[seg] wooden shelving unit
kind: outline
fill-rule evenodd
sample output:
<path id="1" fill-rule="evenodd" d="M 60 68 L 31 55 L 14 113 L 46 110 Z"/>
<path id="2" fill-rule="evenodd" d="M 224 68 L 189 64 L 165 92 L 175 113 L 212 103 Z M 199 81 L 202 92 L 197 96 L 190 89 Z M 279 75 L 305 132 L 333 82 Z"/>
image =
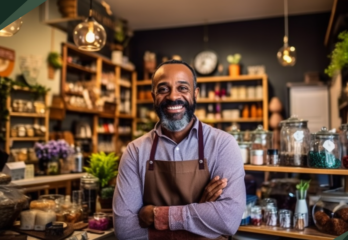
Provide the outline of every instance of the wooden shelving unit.
<path id="1" fill-rule="evenodd" d="M 42 114 L 40 113 L 13 112 L 11 105 L 12 99 L 12 93 L 19 91 L 28 94 L 33 91 L 28 88 L 18 87 L 19 86 L 14 86 L 11 91 L 10 95 L 7 100 L 7 106 L 6 106 L 9 111 L 9 115 L 8 120 L 6 123 L 6 132 L 5 151 L 9 153 L 14 142 L 20 142 L 18 141 L 27 142 L 48 141 L 49 137 L 49 108 L 47 107 L 49 102 L 49 97 L 48 92 L 41 100 L 43 101 L 46 108 L 45 113 Z M 11 132 L 12 125 L 11 118 L 29 118 L 33 119 L 33 124 L 38 124 L 41 122 L 40 126 L 44 126 L 46 129 L 45 136 L 25 137 L 11 137 L 10 131 Z"/>
<path id="2" fill-rule="evenodd" d="M 110 111 L 106 112 L 102 110 L 94 108 L 90 109 L 76 107 L 69 104 L 65 104 L 66 111 L 88 114 L 92 117 L 93 126 L 91 126 L 92 134 L 93 153 L 98 151 L 98 146 L 99 136 L 106 136 L 102 138 L 113 142 L 115 152 L 120 154 L 120 149 L 116 142 L 119 139 L 118 128 L 120 124 L 120 119 L 126 119 L 131 122 L 130 127 L 134 126 L 133 121 L 135 121 L 135 97 L 132 91 L 133 89 L 132 83 L 134 78 L 136 80 L 136 72 L 119 65 L 115 64 L 109 59 L 97 54 L 80 50 L 75 46 L 69 43 L 62 44 L 63 62 L 61 77 L 61 88 L 62 98 L 65 99 L 65 96 L 75 96 L 82 97 L 82 93 L 75 93 L 67 90 L 66 85 L 70 79 L 67 79 L 68 73 L 72 73 L 83 77 L 88 76 L 94 89 L 101 89 L 107 85 L 101 83 L 103 73 L 105 72 L 114 74 L 114 84 L 115 86 L 114 93 L 116 97 L 116 102 L 110 104 L 115 104 L 116 107 L 114 112 Z M 122 103 L 121 94 L 125 88 L 131 90 L 131 111 L 127 114 L 120 111 L 120 104 Z M 95 66 L 95 70 L 75 63 L 68 62 L 68 57 L 69 55 L 77 56 L 84 61 L 93 63 Z M 102 133 L 97 131 L 100 122 L 108 123 L 112 123 L 114 128 L 114 133 Z M 66 22 L 57 21 L 57 23 L 51 22 L 51 24 L 62 24 Z"/>
<path id="3" fill-rule="evenodd" d="M 348 177 L 348 169 L 327 169 L 315 168 L 297 167 L 293 167 L 273 166 L 269 166 L 261 165 L 263 166 L 251 165 L 244 165 L 244 169 L 247 171 L 252 171 L 273 172 L 277 172 L 298 173 L 317 174 L 321 174 L 342 175 L 347 175 Z"/>

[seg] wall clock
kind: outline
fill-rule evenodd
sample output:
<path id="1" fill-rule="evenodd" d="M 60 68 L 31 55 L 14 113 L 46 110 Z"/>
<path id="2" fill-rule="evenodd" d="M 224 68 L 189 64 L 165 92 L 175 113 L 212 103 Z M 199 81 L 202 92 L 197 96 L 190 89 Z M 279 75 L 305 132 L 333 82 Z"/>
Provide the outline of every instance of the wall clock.
<path id="1" fill-rule="evenodd" d="M 218 58 L 217 54 L 213 51 L 209 50 L 205 50 L 197 54 L 194 60 L 194 68 L 198 74 L 203 75 L 209 75 L 213 73 L 216 69 L 218 65 Z"/>

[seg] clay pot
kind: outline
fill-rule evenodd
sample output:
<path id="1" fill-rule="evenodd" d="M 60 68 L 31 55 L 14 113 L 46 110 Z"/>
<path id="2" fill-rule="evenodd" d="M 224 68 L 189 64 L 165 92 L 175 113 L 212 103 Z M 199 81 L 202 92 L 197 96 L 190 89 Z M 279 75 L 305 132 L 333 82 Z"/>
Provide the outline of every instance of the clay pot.
<path id="1" fill-rule="evenodd" d="M 239 76 L 240 74 L 240 65 L 238 64 L 230 64 L 229 67 L 229 76 L 232 77 Z"/>
<path id="2" fill-rule="evenodd" d="M 58 0 L 57 4 L 60 12 L 63 17 L 77 17 L 77 0 Z"/>
<path id="3" fill-rule="evenodd" d="M 282 108 L 282 104 L 279 99 L 280 98 L 274 97 L 273 97 L 270 102 L 269 107 L 269 111 L 272 112 L 281 112 Z"/>

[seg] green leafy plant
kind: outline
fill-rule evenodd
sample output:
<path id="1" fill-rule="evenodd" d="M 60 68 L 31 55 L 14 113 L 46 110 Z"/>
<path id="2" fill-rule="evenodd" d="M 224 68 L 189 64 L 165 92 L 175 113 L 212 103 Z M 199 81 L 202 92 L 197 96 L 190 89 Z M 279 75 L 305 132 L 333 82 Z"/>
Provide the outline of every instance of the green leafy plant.
<path id="1" fill-rule="evenodd" d="M 119 158 L 119 156 L 117 156 L 113 153 L 111 153 L 107 155 L 103 152 L 99 152 L 101 153 L 96 153 L 92 154 L 89 162 L 90 166 L 91 167 L 85 167 L 83 168 L 87 171 L 86 172 L 91 174 L 95 177 L 98 178 L 101 185 L 101 189 L 108 185 L 108 182 L 112 179 L 117 176 L 118 172 Z"/>
<path id="2" fill-rule="evenodd" d="M 241 59 L 241 55 L 238 53 L 237 53 L 233 55 L 228 55 L 227 57 L 227 61 L 231 64 L 239 64 L 239 63 Z"/>
<path id="3" fill-rule="evenodd" d="M 338 39 L 341 40 L 335 44 L 335 47 L 329 56 L 331 60 L 329 66 L 325 69 L 325 73 L 330 77 L 332 77 L 337 70 L 340 70 L 348 65 L 348 33 L 347 31 L 343 31 L 338 35 Z"/>
<path id="4" fill-rule="evenodd" d="M 47 62 L 55 69 L 60 69 L 62 67 L 62 63 L 61 56 L 60 57 L 59 53 L 55 52 L 50 52 L 47 58 Z"/>
<path id="5" fill-rule="evenodd" d="M 112 187 L 106 187 L 102 189 L 101 192 L 101 198 L 104 199 L 108 199 L 113 198 L 114 190 L 116 188 Z"/>
<path id="6" fill-rule="evenodd" d="M 300 199 L 304 199 L 306 195 L 306 191 L 308 190 L 309 186 L 309 184 L 311 180 L 307 181 L 300 180 L 302 181 L 300 183 L 296 185 L 296 188 L 299 192 L 299 197 Z"/>

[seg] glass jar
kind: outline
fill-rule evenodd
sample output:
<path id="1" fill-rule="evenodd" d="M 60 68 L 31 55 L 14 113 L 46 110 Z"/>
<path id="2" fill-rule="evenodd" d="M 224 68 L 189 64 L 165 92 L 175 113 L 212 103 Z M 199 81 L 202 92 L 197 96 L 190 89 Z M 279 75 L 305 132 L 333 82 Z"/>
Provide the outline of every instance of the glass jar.
<path id="1" fill-rule="evenodd" d="M 109 225 L 109 221 L 105 213 L 101 212 L 96 212 L 98 213 L 94 213 L 94 217 L 90 219 L 89 220 L 89 227 L 90 229 L 103 230 L 107 230 Z"/>
<path id="2" fill-rule="evenodd" d="M 251 145 L 251 150 L 263 150 L 263 163 L 267 162 L 266 161 L 267 155 L 267 150 L 272 148 L 272 132 L 264 130 L 262 125 L 258 125 L 258 126 L 255 130 L 250 133 Z"/>
<path id="3" fill-rule="evenodd" d="M 267 152 L 267 158 L 266 165 L 273 166 L 278 166 L 279 164 L 278 150 L 276 149 L 268 149 Z"/>
<path id="4" fill-rule="evenodd" d="M 302 167 L 307 166 L 307 154 L 309 150 L 310 136 L 310 132 L 307 126 L 307 120 L 299 119 L 297 116 L 293 116 L 286 120 L 281 121 L 280 144 L 280 155 L 279 153 L 280 161 L 280 166 L 300 166 Z"/>
<path id="5" fill-rule="evenodd" d="M 270 208 L 275 208 L 273 207 L 277 208 L 277 203 L 276 199 L 270 198 L 265 198 L 260 201 L 261 211 L 262 209 L 263 220 L 266 224 L 267 220 L 267 216 L 268 218 L 267 213 L 268 215 L 267 209 Z"/>
<path id="6" fill-rule="evenodd" d="M 90 174 L 87 173 L 87 174 L 81 177 L 80 185 L 81 189 L 83 192 L 84 201 L 88 206 L 88 215 L 91 216 L 96 212 L 96 204 L 97 196 L 99 189 L 99 179 Z"/>
<path id="7" fill-rule="evenodd" d="M 342 149 L 342 167 L 348 169 L 348 124 L 342 124 L 340 128 L 341 132 L 339 135 L 341 145 Z"/>
<path id="8" fill-rule="evenodd" d="M 338 190 L 330 190 L 322 193 L 319 200 L 315 204 L 312 209 L 312 214 L 313 220 L 317 228 L 324 233 L 336 235 L 341 235 L 347 231 L 348 231 L 348 194 L 343 192 L 343 188 Z"/>
<path id="9" fill-rule="evenodd" d="M 231 131 L 229 133 L 234 137 L 237 142 L 243 142 L 244 136 L 244 132 L 240 131 L 237 126 L 233 125 L 235 126 L 232 126 Z"/>
<path id="10" fill-rule="evenodd" d="M 238 95 L 239 99 L 246 99 L 247 97 L 247 90 L 246 86 L 240 86 L 238 90 Z"/>
<path id="11" fill-rule="evenodd" d="M 255 206 L 251 208 L 251 224 L 255 226 L 260 226 L 262 222 L 262 211 L 261 206 Z"/>
<path id="12" fill-rule="evenodd" d="M 283 228 L 291 228 L 291 224 L 292 212 L 291 210 L 284 209 L 280 209 L 282 210 L 279 210 L 279 226 Z"/>
<path id="13" fill-rule="evenodd" d="M 250 160 L 249 158 L 250 154 L 250 143 L 248 142 L 239 142 L 238 145 L 239 145 L 239 149 L 240 149 L 244 165 L 245 164 L 249 164 Z"/>
<path id="14" fill-rule="evenodd" d="M 294 213 L 294 229 L 299 231 L 303 231 L 305 227 L 305 214 L 303 213 Z"/>
<path id="15" fill-rule="evenodd" d="M 333 169 L 341 167 L 341 146 L 338 135 L 339 134 L 330 132 L 324 126 L 320 131 L 314 134 L 311 134 L 310 150 L 308 154 L 308 166 L 315 168 L 324 168 Z"/>
<path id="16" fill-rule="evenodd" d="M 265 211 L 266 219 L 266 225 L 269 226 L 277 226 L 277 222 L 278 218 L 277 213 L 277 208 L 275 207 L 267 207 Z"/>
<path id="17" fill-rule="evenodd" d="M 262 150 L 251 150 L 250 164 L 251 163 L 253 165 L 263 165 L 264 163 L 264 151 Z"/>

